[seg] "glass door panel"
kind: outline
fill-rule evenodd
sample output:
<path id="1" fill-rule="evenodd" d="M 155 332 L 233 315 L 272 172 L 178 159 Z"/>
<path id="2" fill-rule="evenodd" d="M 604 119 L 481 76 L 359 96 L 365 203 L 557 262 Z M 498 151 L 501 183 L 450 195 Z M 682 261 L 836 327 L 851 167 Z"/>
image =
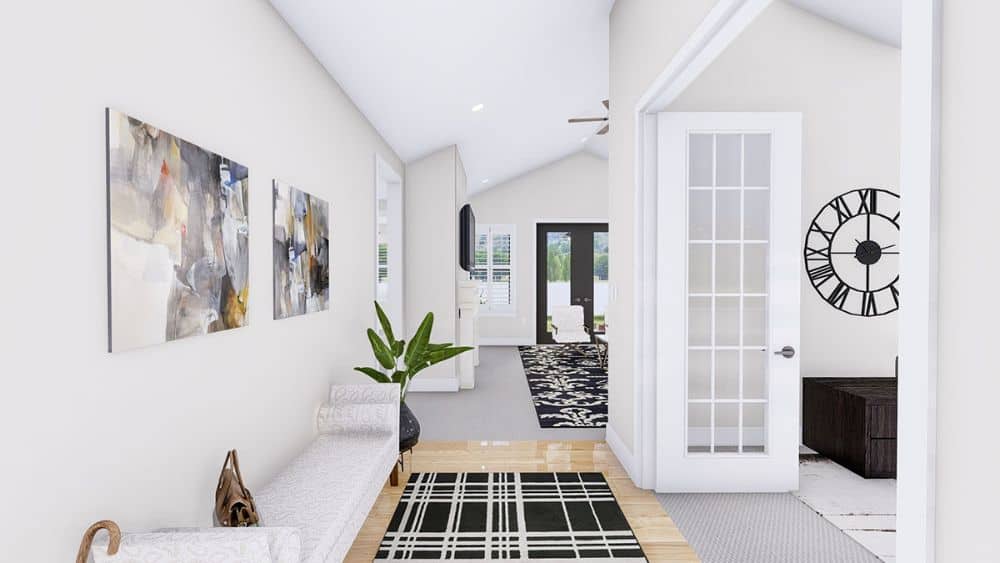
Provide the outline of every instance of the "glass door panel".
<path id="1" fill-rule="evenodd" d="M 545 281 L 546 303 L 546 332 L 551 333 L 552 311 L 554 307 L 571 305 L 571 297 L 572 237 L 569 232 L 548 232 L 546 239 L 546 276 Z"/>
<path id="2" fill-rule="evenodd" d="M 593 330 L 597 333 L 605 332 L 606 326 L 606 313 L 609 295 L 609 258 L 608 249 L 609 241 L 607 232 L 593 232 L 593 239 L 593 321 Z"/>
<path id="3" fill-rule="evenodd" d="M 770 134 L 710 133 L 688 133 L 687 231 L 688 235 L 687 366 L 687 453 L 701 455 L 766 454 L 767 365 L 768 331 L 767 325 L 770 205 Z"/>

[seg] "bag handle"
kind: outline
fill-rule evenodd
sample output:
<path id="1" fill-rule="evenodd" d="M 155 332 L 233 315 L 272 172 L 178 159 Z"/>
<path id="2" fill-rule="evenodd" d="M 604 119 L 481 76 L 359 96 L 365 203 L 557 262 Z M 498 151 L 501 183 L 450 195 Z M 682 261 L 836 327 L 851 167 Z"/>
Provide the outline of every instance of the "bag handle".
<path id="1" fill-rule="evenodd" d="M 229 466 L 231 458 L 236 450 L 232 450 L 228 452 L 221 469 L 219 479 L 217 485 L 217 491 L 221 489 L 223 484 L 223 480 L 225 473 L 226 468 Z"/>
<path id="2" fill-rule="evenodd" d="M 233 467 L 237 477 L 239 483 L 242 489 L 245 489 L 244 481 L 241 473 L 238 460 L 237 452 L 234 448 L 229 454 L 231 456 L 233 463 Z"/>
<path id="3" fill-rule="evenodd" d="M 103 520 L 95 523 L 88 528 L 84 534 L 77 554 L 76 563 L 87 563 L 92 543 L 98 531 L 104 529 L 108 531 L 110 538 L 107 550 L 108 555 L 114 555 L 118 553 L 122 535 L 119 526 L 114 522 L 110 520 Z"/>

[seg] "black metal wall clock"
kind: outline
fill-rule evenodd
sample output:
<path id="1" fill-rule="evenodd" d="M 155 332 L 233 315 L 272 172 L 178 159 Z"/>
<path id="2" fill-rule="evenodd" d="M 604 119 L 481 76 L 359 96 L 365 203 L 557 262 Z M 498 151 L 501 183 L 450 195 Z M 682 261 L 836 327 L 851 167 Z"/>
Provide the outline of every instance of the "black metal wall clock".
<path id="1" fill-rule="evenodd" d="M 883 189 L 863 188 L 847 192 L 833 199 L 820 210 L 811 223 L 806 237 L 804 253 L 805 266 L 811 283 L 822 298 L 832 306 L 850 315 L 870 317 L 885 315 L 897 311 L 899 304 L 899 195 Z"/>

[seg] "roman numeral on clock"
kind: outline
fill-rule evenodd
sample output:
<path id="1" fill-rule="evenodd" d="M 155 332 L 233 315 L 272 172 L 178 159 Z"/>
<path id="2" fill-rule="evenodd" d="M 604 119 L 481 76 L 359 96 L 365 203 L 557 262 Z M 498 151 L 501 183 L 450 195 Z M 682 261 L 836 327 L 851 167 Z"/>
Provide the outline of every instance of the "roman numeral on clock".
<path id="1" fill-rule="evenodd" d="M 865 316 L 878 316 L 878 310 L 874 292 L 868 291 L 862 292 L 862 314 Z"/>
<path id="2" fill-rule="evenodd" d="M 814 222 L 810 227 L 809 231 L 818 233 L 822 235 L 826 240 L 828 244 L 832 242 L 834 237 L 835 231 L 827 231 Z"/>
<path id="3" fill-rule="evenodd" d="M 851 207 L 844 196 L 840 196 L 830 202 L 830 206 L 836 211 L 838 222 L 842 224 L 856 215 L 853 213 Z"/>
<path id="4" fill-rule="evenodd" d="M 827 261 L 830 259 L 831 254 L 831 249 L 828 247 L 817 249 L 807 247 L 805 254 L 805 260 L 816 261 L 820 260 Z"/>
<path id="5" fill-rule="evenodd" d="M 877 213 L 877 195 L 878 191 L 873 189 L 861 189 L 859 192 L 860 204 L 858 214 L 872 214 Z"/>
<path id="6" fill-rule="evenodd" d="M 810 279 L 816 286 L 823 285 L 825 282 L 834 277 L 835 273 L 832 265 L 828 263 L 825 263 L 821 265 L 811 269 L 808 272 Z"/>
<path id="7" fill-rule="evenodd" d="M 847 300 L 847 299 L 851 292 L 851 288 L 842 282 L 838 282 L 837 286 L 833 290 L 827 297 L 828 303 L 840 309 L 842 309 Z"/>

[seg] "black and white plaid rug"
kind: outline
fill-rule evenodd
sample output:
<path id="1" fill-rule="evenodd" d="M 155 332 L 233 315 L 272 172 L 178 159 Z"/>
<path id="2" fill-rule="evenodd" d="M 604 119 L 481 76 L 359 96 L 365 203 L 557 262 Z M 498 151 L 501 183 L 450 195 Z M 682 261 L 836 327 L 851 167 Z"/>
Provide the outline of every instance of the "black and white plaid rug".
<path id="1" fill-rule="evenodd" d="M 510 561 L 647 562 L 639 544 L 603 475 L 599 473 L 416 473 L 410 477 L 374 561 L 429 560 L 468 561 L 493 560 Z"/>
<path id="2" fill-rule="evenodd" d="M 557 427 L 589 428 L 606 427 L 608 418 L 608 377 L 599 360 L 596 345 L 569 346 L 565 345 L 536 345 L 518 347 L 540 426 L 544 428 Z"/>

